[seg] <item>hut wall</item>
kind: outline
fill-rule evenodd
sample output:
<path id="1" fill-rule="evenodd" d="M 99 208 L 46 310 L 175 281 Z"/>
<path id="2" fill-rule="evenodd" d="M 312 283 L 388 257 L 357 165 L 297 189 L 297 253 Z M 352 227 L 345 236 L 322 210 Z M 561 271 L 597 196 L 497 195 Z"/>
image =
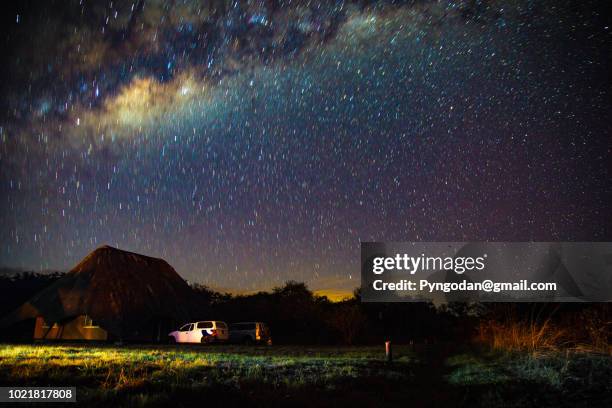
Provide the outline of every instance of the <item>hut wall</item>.
<path id="1" fill-rule="evenodd" d="M 47 324 L 42 316 L 36 318 L 34 333 L 34 339 L 47 340 L 96 340 L 103 341 L 108 339 L 108 332 L 99 326 L 85 325 L 92 321 L 87 319 L 85 315 L 81 315 L 60 324 L 56 324 L 51 327 Z"/>

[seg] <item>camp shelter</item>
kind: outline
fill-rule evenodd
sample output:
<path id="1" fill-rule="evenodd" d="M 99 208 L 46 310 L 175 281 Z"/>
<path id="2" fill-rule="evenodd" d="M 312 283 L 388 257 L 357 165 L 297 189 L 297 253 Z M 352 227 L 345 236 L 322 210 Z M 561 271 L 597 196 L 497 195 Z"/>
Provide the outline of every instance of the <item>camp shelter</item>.
<path id="1" fill-rule="evenodd" d="M 6 328 L 29 319 L 34 319 L 34 339 L 80 340 L 163 341 L 168 333 L 193 316 L 194 312 L 199 310 L 194 293 L 190 287 L 166 261 L 159 259 L 125 251 L 107 245 L 93 251 L 64 276 L 34 296 L 28 301 L 1 321 L 0 326 Z"/>

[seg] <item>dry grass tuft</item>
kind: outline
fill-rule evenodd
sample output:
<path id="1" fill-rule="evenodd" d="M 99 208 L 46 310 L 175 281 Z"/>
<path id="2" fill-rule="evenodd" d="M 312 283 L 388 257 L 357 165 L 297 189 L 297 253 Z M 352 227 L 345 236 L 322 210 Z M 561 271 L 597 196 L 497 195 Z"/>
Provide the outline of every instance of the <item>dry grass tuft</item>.
<path id="1" fill-rule="evenodd" d="M 478 337 L 481 342 L 489 345 L 494 349 L 504 351 L 516 351 L 527 352 L 533 355 L 564 351 L 569 352 L 585 352 L 612 355 L 612 349 L 610 342 L 612 323 L 608 317 L 609 312 L 607 307 L 587 309 L 575 314 L 569 314 L 562 319 L 554 319 L 557 308 L 543 316 L 543 308 L 537 313 L 532 313 L 527 316 L 519 316 L 515 308 L 505 308 L 502 312 L 498 312 L 495 316 L 482 321 L 479 327 Z"/>

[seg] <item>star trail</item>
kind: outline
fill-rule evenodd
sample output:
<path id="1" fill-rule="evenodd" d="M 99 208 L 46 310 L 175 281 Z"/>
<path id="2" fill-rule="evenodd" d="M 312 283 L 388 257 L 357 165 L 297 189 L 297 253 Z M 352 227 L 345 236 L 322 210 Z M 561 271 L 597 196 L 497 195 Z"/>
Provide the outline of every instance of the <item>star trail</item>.
<path id="1" fill-rule="evenodd" d="M 94 248 L 106 244 L 166 259 L 185 279 L 235 291 L 266 290 L 287 280 L 303 281 L 324 293 L 348 293 L 358 285 L 360 241 L 611 240 L 610 125 L 611 101 L 609 73 L 611 33 L 599 3 L 555 1 L 284 1 L 127 1 L 16 2 L 5 11 L 3 81 L 0 120 L 0 266 L 33 270 L 68 269 Z"/>

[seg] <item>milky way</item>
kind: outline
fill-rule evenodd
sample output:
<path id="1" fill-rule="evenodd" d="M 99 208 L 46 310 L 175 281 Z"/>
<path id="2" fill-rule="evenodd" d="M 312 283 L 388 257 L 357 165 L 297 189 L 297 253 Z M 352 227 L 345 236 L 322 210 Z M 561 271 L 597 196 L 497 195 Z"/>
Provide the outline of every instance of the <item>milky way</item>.
<path id="1" fill-rule="evenodd" d="M 110 1 L 14 5 L 2 38 L 9 61 L 5 64 L 0 139 L 0 266 L 40 270 L 69 268 L 95 247 L 105 244 L 166 259 L 184 278 L 231 290 L 265 289 L 293 278 L 327 293 L 347 292 L 358 286 L 360 241 L 583 240 L 611 240 L 610 125 L 611 89 L 608 77 L 611 35 L 598 3 L 510 1 L 305 2 L 300 1 L 194 2 L 161 3 L 141 1 L 115 6 Z"/>

